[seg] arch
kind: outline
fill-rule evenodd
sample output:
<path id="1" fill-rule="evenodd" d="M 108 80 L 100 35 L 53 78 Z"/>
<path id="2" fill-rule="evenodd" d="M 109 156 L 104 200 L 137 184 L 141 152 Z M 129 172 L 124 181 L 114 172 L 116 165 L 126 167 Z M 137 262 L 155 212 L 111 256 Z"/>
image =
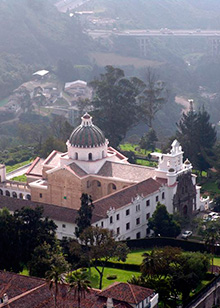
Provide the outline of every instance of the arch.
<path id="1" fill-rule="evenodd" d="M 4 190 L 0 189 L 0 195 L 3 195 L 3 191 Z"/>
<path id="2" fill-rule="evenodd" d="M 109 183 L 108 186 L 108 194 L 109 194 L 117 190 L 117 188 L 115 184 L 113 183 Z"/>
<path id="3" fill-rule="evenodd" d="M 78 160 L 78 152 L 75 152 L 75 160 Z"/>
<path id="4" fill-rule="evenodd" d="M 5 192 L 6 197 L 7 196 L 10 197 L 10 193 L 7 189 Z"/>
<path id="5" fill-rule="evenodd" d="M 31 195 L 29 194 L 27 194 L 26 197 L 27 200 L 31 200 Z"/>
<path id="6" fill-rule="evenodd" d="M 13 198 L 17 198 L 17 193 L 16 192 L 12 192 L 12 196 Z"/>
<path id="7" fill-rule="evenodd" d="M 20 200 L 21 198 L 22 200 L 24 196 L 21 192 L 19 195 Z"/>
<path id="8" fill-rule="evenodd" d="M 88 160 L 91 161 L 92 159 L 92 153 L 89 153 L 88 156 Z"/>

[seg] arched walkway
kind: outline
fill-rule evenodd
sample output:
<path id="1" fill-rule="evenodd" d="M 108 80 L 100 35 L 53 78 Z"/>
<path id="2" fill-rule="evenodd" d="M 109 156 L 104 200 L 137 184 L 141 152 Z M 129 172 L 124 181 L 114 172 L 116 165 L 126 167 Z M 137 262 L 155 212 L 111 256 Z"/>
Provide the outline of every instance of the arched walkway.
<path id="1" fill-rule="evenodd" d="M 7 196 L 10 197 L 10 193 L 7 189 L 5 192 L 6 197 Z"/>
<path id="2" fill-rule="evenodd" d="M 0 189 L 0 195 L 3 195 L 3 191 L 4 190 Z"/>
<path id="3" fill-rule="evenodd" d="M 20 200 L 21 198 L 22 200 L 24 196 L 21 192 L 19 195 Z"/>
<path id="4" fill-rule="evenodd" d="M 31 195 L 29 194 L 27 194 L 26 197 L 27 200 L 31 200 Z"/>
<path id="5" fill-rule="evenodd" d="M 16 192 L 12 192 L 12 196 L 13 198 L 17 198 L 17 193 Z"/>

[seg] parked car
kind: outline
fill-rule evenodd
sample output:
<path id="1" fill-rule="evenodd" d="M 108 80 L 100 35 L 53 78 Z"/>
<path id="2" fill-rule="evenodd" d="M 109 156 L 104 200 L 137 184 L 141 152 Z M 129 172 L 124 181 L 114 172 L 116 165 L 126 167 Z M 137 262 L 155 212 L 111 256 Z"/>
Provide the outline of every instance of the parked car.
<path id="1" fill-rule="evenodd" d="M 182 234 L 182 238 L 185 239 L 186 239 L 192 235 L 192 231 L 184 231 Z"/>

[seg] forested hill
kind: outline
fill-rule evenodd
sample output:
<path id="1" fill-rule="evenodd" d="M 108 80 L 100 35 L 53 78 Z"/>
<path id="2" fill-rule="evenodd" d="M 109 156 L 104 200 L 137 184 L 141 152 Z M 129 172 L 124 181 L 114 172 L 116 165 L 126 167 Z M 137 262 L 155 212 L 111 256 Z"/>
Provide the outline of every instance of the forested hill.
<path id="1" fill-rule="evenodd" d="M 220 29 L 220 0 L 91 0 L 88 4 L 84 5 L 89 9 L 97 8 L 100 13 L 101 11 L 103 16 L 109 16 L 114 18 L 119 17 L 123 25 L 127 24 L 131 28 L 157 28 L 186 29 L 200 28 L 203 29 Z"/>
<path id="2" fill-rule="evenodd" d="M 78 63 L 85 59 L 85 52 L 87 49 L 87 41 L 82 33 L 80 28 L 75 20 L 63 14 L 59 13 L 53 5 L 46 0 L 0 0 L 0 53 L 9 53 L 18 56 L 25 63 L 50 63 L 59 58 L 65 58 L 74 59 L 75 63 Z"/>

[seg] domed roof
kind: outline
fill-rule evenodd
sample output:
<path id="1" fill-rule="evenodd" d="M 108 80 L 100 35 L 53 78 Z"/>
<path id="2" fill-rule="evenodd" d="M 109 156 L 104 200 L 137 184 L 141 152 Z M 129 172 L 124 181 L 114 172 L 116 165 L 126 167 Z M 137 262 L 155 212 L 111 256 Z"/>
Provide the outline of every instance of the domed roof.
<path id="1" fill-rule="evenodd" d="M 69 142 L 72 146 L 77 147 L 98 147 L 103 145 L 106 141 L 105 137 L 103 133 L 97 126 L 93 125 L 92 121 L 92 117 L 87 113 L 81 118 L 83 120 L 82 121 L 81 125 L 80 125 L 74 129 L 70 137 Z"/>

